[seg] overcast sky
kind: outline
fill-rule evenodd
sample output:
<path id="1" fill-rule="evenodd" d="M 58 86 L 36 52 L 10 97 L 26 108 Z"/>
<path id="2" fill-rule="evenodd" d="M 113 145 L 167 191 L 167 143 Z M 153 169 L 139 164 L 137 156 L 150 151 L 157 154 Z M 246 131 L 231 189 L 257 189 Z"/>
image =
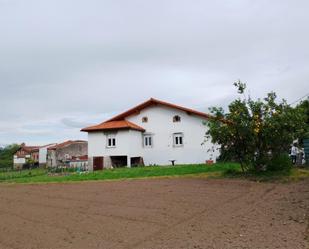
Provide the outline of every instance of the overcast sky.
<path id="1" fill-rule="evenodd" d="M 17 143 L 42 144 L 52 142 L 60 142 L 67 139 L 86 139 L 87 135 L 78 131 L 87 125 L 104 121 L 105 119 L 152 97 L 204 111 L 208 111 L 209 106 L 225 106 L 237 95 L 232 83 L 238 79 L 246 81 L 252 97 L 262 97 L 268 92 L 274 90 L 280 97 L 292 102 L 309 92 L 309 0 L 227 0 L 223 1 L 193 0 L 61 0 L 0 0 L 0 144 Z"/>

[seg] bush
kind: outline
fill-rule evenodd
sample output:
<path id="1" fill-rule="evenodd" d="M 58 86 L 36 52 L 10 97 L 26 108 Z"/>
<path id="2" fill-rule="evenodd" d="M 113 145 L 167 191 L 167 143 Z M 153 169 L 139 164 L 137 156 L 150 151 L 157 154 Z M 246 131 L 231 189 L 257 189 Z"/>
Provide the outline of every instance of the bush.
<path id="1" fill-rule="evenodd" d="M 0 159 L 0 168 L 12 168 L 12 159 Z"/>
<path id="2" fill-rule="evenodd" d="M 63 173 L 76 172 L 77 170 L 77 168 L 69 167 L 49 167 L 48 170 L 48 172 L 53 173 Z"/>
<path id="3" fill-rule="evenodd" d="M 29 159 L 29 161 L 24 164 L 23 163 L 22 169 L 32 169 L 37 168 L 39 167 L 39 163 L 38 162 L 30 161 Z"/>
<path id="4" fill-rule="evenodd" d="M 267 164 L 267 170 L 272 171 L 289 171 L 292 167 L 292 163 L 290 157 L 287 155 L 289 154 L 281 154 L 277 156 L 275 156 L 271 159 L 269 161 Z"/>

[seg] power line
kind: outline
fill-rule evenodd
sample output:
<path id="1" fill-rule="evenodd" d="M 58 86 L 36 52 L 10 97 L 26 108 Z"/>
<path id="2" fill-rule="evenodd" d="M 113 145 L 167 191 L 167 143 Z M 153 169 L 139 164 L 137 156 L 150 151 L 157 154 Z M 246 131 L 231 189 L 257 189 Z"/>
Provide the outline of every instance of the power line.
<path id="1" fill-rule="evenodd" d="M 307 94 L 303 96 L 295 101 L 289 104 L 290 105 L 292 105 L 298 102 L 304 98 L 308 96 L 309 96 L 309 93 L 307 93 Z"/>

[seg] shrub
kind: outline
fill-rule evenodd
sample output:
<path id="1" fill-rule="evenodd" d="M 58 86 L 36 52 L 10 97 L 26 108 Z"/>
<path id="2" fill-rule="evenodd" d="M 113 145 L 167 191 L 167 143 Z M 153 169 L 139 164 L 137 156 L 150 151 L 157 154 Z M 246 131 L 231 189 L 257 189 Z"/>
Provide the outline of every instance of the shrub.
<path id="1" fill-rule="evenodd" d="M 282 154 L 275 156 L 268 161 L 267 166 L 267 170 L 272 171 L 289 171 L 292 167 L 292 163 L 290 157 L 287 155 L 289 154 Z"/>
<path id="2" fill-rule="evenodd" d="M 21 146 L 14 144 L 10 145 L 9 145 L 4 148 L 0 150 L 0 168 L 12 168 L 13 166 L 13 157 L 16 152 L 19 148 Z"/>
<path id="3" fill-rule="evenodd" d="M 77 168 L 69 167 L 49 167 L 48 169 L 47 167 L 48 172 L 53 173 L 63 173 L 76 172 L 77 170 Z"/>
<path id="4" fill-rule="evenodd" d="M 222 107 L 218 107 L 211 108 L 212 117 L 206 123 L 209 129 L 206 133 L 206 139 L 210 139 L 215 143 L 221 146 L 221 159 L 232 160 L 240 163 L 243 172 L 250 171 L 262 172 L 269 169 L 277 170 L 277 168 L 288 167 L 288 160 L 286 156 L 282 157 L 282 153 L 286 153 L 295 139 L 303 137 L 309 128 L 306 122 L 305 108 L 293 108 L 284 100 L 278 102 L 276 94 L 273 92 L 269 93 L 264 99 L 259 99 L 255 100 L 245 95 L 246 84 L 239 81 L 234 84 L 238 89 L 238 93 L 243 94 L 243 98 L 239 98 L 231 102 L 228 107 L 228 111 L 226 113 Z M 273 158 L 270 163 L 269 153 L 281 156 Z"/>

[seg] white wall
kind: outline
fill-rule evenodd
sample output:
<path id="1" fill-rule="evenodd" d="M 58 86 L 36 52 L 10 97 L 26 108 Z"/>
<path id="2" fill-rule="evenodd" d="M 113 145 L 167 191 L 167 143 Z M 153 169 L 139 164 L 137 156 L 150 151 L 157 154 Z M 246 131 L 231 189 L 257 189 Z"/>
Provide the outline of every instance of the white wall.
<path id="1" fill-rule="evenodd" d="M 47 148 L 52 146 L 57 144 L 48 144 L 50 145 L 43 146 L 39 148 L 39 164 L 46 164 L 47 162 Z"/>
<path id="2" fill-rule="evenodd" d="M 107 135 L 112 133 L 106 132 L 92 132 L 88 133 L 88 157 L 105 156 L 128 156 L 133 157 L 142 156 L 142 137 L 141 132 L 132 130 L 119 130 L 111 134 L 115 134 L 116 142 L 116 147 L 112 148 L 107 147 Z"/>
<path id="3" fill-rule="evenodd" d="M 142 133 L 138 131 L 128 130 L 119 130 L 116 135 L 116 148 L 107 148 L 106 133 L 100 132 L 94 132 L 88 133 L 88 157 L 99 156 L 114 156 L 127 155 L 131 157 L 135 157 L 142 156 L 146 165 L 154 164 L 165 165 L 171 164 L 170 160 L 176 160 L 176 164 L 203 163 L 207 160 L 211 159 L 215 160 L 219 153 L 218 149 L 213 152 L 208 152 L 208 150 L 214 148 L 214 145 L 208 141 L 205 143 L 204 139 L 207 128 L 203 123 L 206 120 L 196 115 L 189 115 L 185 112 L 163 106 L 153 106 L 143 110 L 137 115 L 132 115 L 126 119 L 146 129 L 146 133 L 153 133 L 153 144 L 152 148 L 143 148 Z M 173 147 L 173 133 L 180 132 L 184 134 L 184 145 L 181 147 Z M 173 122 L 173 117 L 178 114 L 181 118 L 181 122 Z M 142 123 L 142 117 L 148 117 L 148 123 Z"/>
<path id="4" fill-rule="evenodd" d="M 25 158 L 18 158 L 14 156 L 14 158 L 13 163 L 16 164 L 25 164 L 26 161 Z"/>
<path id="5" fill-rule="evenodd" d="M 43 148 L 40 148 L 39 151 L 39 164 L 46 164 L 47 160 L 47 147 Z"/>
<path id="6" fill-rule="evenodd" d="M 205 143 L 205 134 L 208 128 L 202 123 L 206 120 L 196 115 L 189 115 L 185 112 L 167 107 L 163 106 L 153 106 L 142 110 L 139 114 L 126 118 L 130 121 L 146 129 L 146 133 L 153 133 L 153 148 L 143 148 L 143 157 L 146 165 L 153 164 L 158 164 L 162 165 L 171 164 L 170 160 L 176 160 L 176 164 L 203 163 L 207 160 L 211 159 L 215 160 L 219 154 L 218 149 L 211 153 L 207 151 L 215 146 L 209 141 Z M 184 145 L 181 147 L 173 147 L 173 134 L 178 132 L 184 133 Z M 178 114 L 181 118 L 181 122 L 173 122 L 173 117 Z M 148 117 L 148 123 L 142 123 L 142 117 Z"/>

